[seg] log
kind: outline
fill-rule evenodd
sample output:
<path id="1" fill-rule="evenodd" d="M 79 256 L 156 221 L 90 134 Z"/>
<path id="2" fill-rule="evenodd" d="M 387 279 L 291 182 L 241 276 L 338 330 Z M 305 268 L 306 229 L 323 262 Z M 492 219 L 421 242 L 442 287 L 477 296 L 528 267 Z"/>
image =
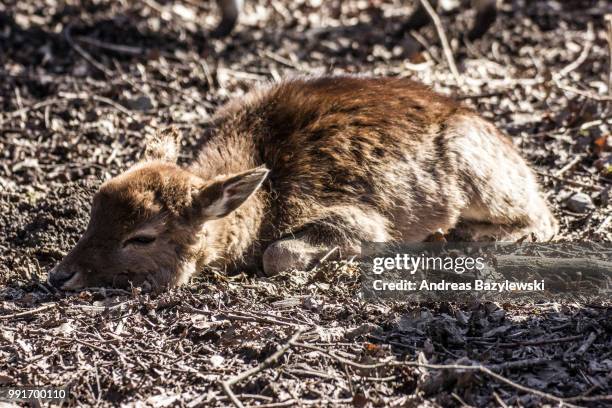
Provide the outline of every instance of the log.
<path id="1" fill-rule="evenodd" d="M 605 261 L 587 258 L 558 258 L 527 256 L 511 255 L 499 255 L 495 257 L 496 263 L 494 267 L 497 271 L 502 273 L 506 276 L 515 276 L 517 272 L 545 275 L 553 273 L 557 275 L 561 273 L 581 274 L 582 278 L 595 277 L 601 278 L 612 277 L 612 262 Z"/>

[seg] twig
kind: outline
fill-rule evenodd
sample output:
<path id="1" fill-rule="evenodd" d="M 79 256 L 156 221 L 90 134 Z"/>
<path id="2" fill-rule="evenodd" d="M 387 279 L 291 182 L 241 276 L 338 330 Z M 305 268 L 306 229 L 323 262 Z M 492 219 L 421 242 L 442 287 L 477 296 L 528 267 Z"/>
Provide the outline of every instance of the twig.
<path id="1" fill-rule="evenodd" d="M 612 215 L 610 215 L 605 218 L 596 230 L 595 232 L 598 233 L 600 233 L 604 231 L 612 219 Z"/>
<path id="2" fill-rule="evenodd" d="M 323 372 L 310 369 L 286 369 L 282 371 L 297 375 L 301 375 L 315 377 L 332 380 L 338 379 L 336 375 L 328 374 Z M 386 377 L 358 377 L 359 379 L 367 381 L 376 382 L 386 382 L 395 380 L 399 377 L 395 376 L 388 376 Z"/>
<path id="3" fill-rule="evenodd" d="M 161 5 L 154 1 L 150 0 L 142 0 L 143 3 L 160 14 L 163 14 L 165 11 L 163 7 Z"/>
<path id="4" fill-rule="evenodd" d="M 487 366 L 487 368 L 495 372 L 501 372 L 507 370 L 523 368 L 528 367 L 533 367 L 538 365 L 542 365 L 548 363 L 549 361 L 548 359 L 538 358 L 531 358 L 533 359 L 528 359 L 516 361 L 511 361 L 503 363 L 492 365 Z"/>
<path id="5" fill-rule="evenodd" d="M 465 370 L 478 371 L 488 376 L 514 388 L 540 397 L 544 399 L 557 402 L 569 407 L 578 407 L 575 405 L 568 403 L 566 399 L 519 384 L 495 372 L 494 370 L 507 368 L 505 366 L 511 367 L 510 363 L 520 367 L 524 366 L 525 362 L 514 362 L 487 367 L 480 364 L 474 365 L 468 365 L 450 364 L 446 365 L 422 363 L 414 361 L 406 362 L 388 360 L 371 364 L 361 364 L 336 355 L 322 348 L 303 343 L 298 343 L 290 340 L 290 344 L 295 347 L 299 347 L 317 351 L 330 357 L 341 363 L 346 364 L 361 369 L 374 369 L 384 367 L 404 366 L 430 368 L 428 369 Z M 533 360 L 540 360 L 538 359 L 532 359 L 528 362 L 533 365 Z"/>
<path id="6" fill-rule="evenodd" d="M 292 407 L 297 406 L 302 403 L 302 401 L 298 401 L 294 399 L 291 399 L 281 402 L 264 404 L 252 405 L 247 406 L 246 408 L 277 408 Z"/>
<path id="7" fill-rule="evenodd" d="M 560 83 L 558 79 L 553 79 L 553 81 L 557 87 L 568 92 L 572 93 L 591 99 L 602 102 L 612 101 L 612 96 L 605 96 L 599 95 L 594 92 L 579 89 Z"/>
<path id="8" fill-rule="evenodd" d="M 97 365 L 98 364 L 94 363 L 95 374 L 97 389 L 97 397 L 95 406 L 99 406 L 101 401 L 102 393 L 102 392 L 99 375 Z"/>
<path id="9" fill-rule="evenodd" d="M 439 38 L 442 45 L 445 57 L 452 73 L 458 86 L 462 86 L 463 82 L 456 65 L 453 54 L 451 49 L 446 35 L 441 23 L 441 21 L 438 15 L 428 0 L 420 0 L 420 2 L 427 12 L 432 20 L 436 29 Z"/>
<path id="10" fill-rule="evenodd" d="M 184 308 L 192 313 L 204 314 L 209 315 L 215 315 L 229 321 L 241 321 L 254 322 L 265 323 L 275 325 L 298 327 L 302 326 L 297 323 L 286 321 L 278 320 L 274 318 L 256 316 L 252 315 L 243 316 L 226 311 L 210 311 L 198 309 L 188 305 Z M 238 311 L 237 313 L 247 313 Z"/>
<path id="11" fill-rule="evenodd" d="M 220 315 L 228 320 L 239 321 L 246 321 L 264 323 L 276 325 L 289 326 L 296 326 L 296 324 L 268 318 L 255 316 L 243 316 L 230 313 L 223 313 Z"/>
<path id="12" fill-rule="evenodd" d="M 96 60 L 79 45 L 75 43 L 70 34 L 72 26 L 68 25 L 64 32 L 64 36 L 69 45 L 82 57 L 93 66 L 110 78 L 114 76 L 113 73 L 102 64 Z"/>
<path id="13" fill-rule="evenodd" d="M 462 407 L 474 408 L 474 406 L 468 404 L 458 395 L 454 392 L 451 395 L 460 403 Z"/>
<path id="14" fill-rule="evenodd" d="M 289 323 L 296 327 L 311 326 L 308 322 L 303 322 L 296 319 L 282 316 L 278 316 L 273 314 L 256 311 L 249 311 L 251 312 L 243 311 L 238 311 L 240 314 L 248 316 L 269 318 L 274 321 Z"/>
<path id="15" fill-rule="evenodd" d="M 595 396 L 589 397 L 591 396 L 578 396 L 566 398 L 566 401 L 582 401 L 591 402 L 608 401 L 612 401 L 612 395 L 608 394 L 608 395 Z"/>
<path id="16" fill-rule="evenodd" d="M 274 399 L 275 398 L 266 396 L 254 394 L 239 394 L 238 397 L 243 398 L 248 398 L 256 400 L 264 401 L 271 402 L 269 401 L 274 401 Z M 218 399 L 224 401 L 230 399 L 226 396 L 219 396 Z M 191 404 L 189 405 L 193 406 L 197 406 L 199 405 Z"/>
<path id="17" fill-rule="evenodd" d="M 597 336 L 595 332 L 591 332 L 588 337 L 585 341 L 576 352 L 575 354 L 579 355 L 579 356 L 584 354 L 593 343 L 596 340 Z"/>
<path id="18" fill-rule="evenodd" d="M 326 379 L 336 379 L 336 375 L 329 374 L 322 372 L 314 370 L 298 369 L 287 369 L 282 371 L 297 375 L 301 375 Z"/>
<path id="19" fill-rule="evenodd" d="M 7 120 L 12 119 L 18 116 L 27 114 L 30 111 L 36 110 L 66 101 L 80 99 L 84 100 L 89 99 L 104 103 L 129 116 L 129 117 L 133 117 L 133 113 L 126 108 L 108 98 L 102 96 L 83 93 L 79 94 L 73 93 L 65 93 L 61 92 L 58 94 L 61 98 L 51 98 L 7 113 L 5 119 Z"/>
<path id="20" fill-rule="evenodd" d="M 244 406 L 236 396 L 231 389 L 232 386 L 243 380 L 260 372 L 273 364 L 289 350 L 293 342 L 297 340 L 302 333 L 302 329 L 298 329 L 289 340 L 274 353 L 257 366 L 225 381 L 220 382 L 224 391 L 237 408 L 244 408 Z"/>
<path id="21" fill-rule="evenodd" d="M 102 96 L 97 95 L 93 95 L 85 93 L 74 93 L 60 92 L 58 96 L 69 99 L 80 99 L 85 100 L 90 98 L 96 101 L 104 103 L 112 107 L 118 111 L 130 117 L 133 117 L 133 113 L 125 107 L 110 99 Z"/>
<path id="22" fill-rule="evenodd" d="M 548 177 L 550 177 L 554 179 L 576 187 L 580 187 L 594 191 L 600 191 L 603 189 L 599 187 L 594 185 L 588 185 L 588 184 L 572 180 L 568 180 L 562 177 L 558 177 L 554 175 L 539 171 L 535 171 L 535 173 L 541 176 Z"/>
<path id="23" fill-rule="evenodd" d="M 508 408 L 508 406 L 502 399 L 497 392 L 494 391 L 493 394 L 494 397 L 497 402 L 500 406 L 500 407 L 504 408 Z"/>
<path id="24" fill-rule="evenodd" d="M 587 27 L 586 42 L 580 54 L 575 61 L 569 64 L 560 71 L 552 76 L 552 82 L 559 88 L 568 92 L 599 101 L 612 101 L 612 95 L 610 91 L 608 96 L 599 95 L 594 92 L 583 90 L 561 83 L 561 79 L 576 69 L 586 61 L 594 42 L 595 36 L 593 30 L 593 25 L 590 21 Z"/>
<path id="25" fill-rule="evenodd" d="M 327 406 L 337 406 L 344 405 L 352 403 L 353 399 L 352 398 L 336 399 L 304 399 L 298 400 L 294 398 L 280 402 L 266 404 L 250 405 L 245 408 L 279 408 L 301 406 L 305 406 L 310 405 L 318 407 Z"/>
<path id="26" fill-rule="evenodd" d="M 555 178 L 556 177 L 560 177 L 565 173 L 571 169 L 578 163 L 583 159 L 583 156 L 579 155 L 572 160 L 567 164 L 561 168 L 561 169 L 554 173 Z"/>
<path id="27" fill-rule="evenodd" d="M 503 96 L 507 95 L 507 91 L 496 91 L 494 92 L 490 92 L 471 95 L 460 95 L 455 97 L 455 99 L 461 100 L 472 99 L 491 98 L 489 97 Z"/>
<path id="28" fill-rule="evenodd" d="M 569 64 L 556 74 L 554 75 L 560 79 L 576 69 L 585 62 L 588 56 L 593 45 L 594 38 L 593 27 L 592 22 L 589 22 L 587 27 L 586 42 L 579 56 L 573 62 Z"/>
<path id="29" fill-rule="evenodd" d="M 497 347 L 511 348 L 516 347 L 545 345 L 552 344 L 568 342 L 583 339 L 583 335 L 578 335 L 574 336 L 571 336 L 554 339 L 537 340 L 517 342 L 502 343 L 498 343 L 487 341 L 482 341 L 476 340 L 472 342 L 474 343 L 484 345 L 491 345 Z"/>
<path id="30" fill-rule="evenodd" d="M 45 305 L 38 308 L 25 311 L 11 314 L 8 315 L 0 316 L 0 320 L 9 320 L 13 319 L 18 318 L 28 317 L 38 313 L 43 312 L 54 309 L 59 305 L 54 303 L 52 304 Z"/>
<path id="31" fill-rule="evenodd" d="M 83 340 L 76 338 L 60 337 L 56 337 L 58 340 L 66 342 L 75 342 L 77 343 L 85 346 L 103 353 L 111 353 L 111 350 L 105 349 L 101 347 L 95 345 Z"/>
<path id="32" fill-rule="evenodd" d="M 339 248 L 340 247 L 336 246 L 329 251 L 320 259 L 317 262 L 310 270 L 311 272 L 318 268 L 321 264 L 327 260 L 331 255 L 339 249 Z"/>
<path id="33" fill-rule="evenodd" d="M 23 109 L 23 105 L 18 86 L 15 89 L 15 94 L 17 105 L 19 109 Z M 21 117 L 22 122 L 25 122 L 26 120 L 26 116 L 24 112 L 23 114 L 22 112 Z"/>
<path id="34" fill-rule="evenodd" d="M 106 297 L 115 295 L 122 296 L 130 296 L 133 294 L 127 290 L 115 288 L 95 287 L 86 287 L 80 290 L 82 291 L 86 291 L 94 293 L 98 293 Z"/>
<path id="35" fill-rule="evenodd" d="M 11 119 L 15 117 L 19 116 L 31 110 L 35 110 L 51 105 L 58 103 L 62 101 L 62 99 L 56 98 L 52 98 L 30 105 L 31 106 L 26 106 L 20 109 L 6 113 L 6 119 Z"/>
<path id="36" fill-rule="evenodd" d="M 94 312 L 103 312 L 108 311 L 108 312 L 117 310 L 121 309 L 124 305 L 128 304 L 128 301 L 124 302 L 123 302 L 110 306 L 101 306 L 85 305 L 81 305 L 77 304 L 71 305 L 71 308 Z"/>
<path id="37" fill-rule="evenodd" d="M 76 38 L 76 40 L 92 46 L 116 52 L 136 56 L 145 54 L 145 49 L 140 47 L 136 47 L 124 45 L 108 43 L 89 37 L 81 36 Z"/>
<path id="38" fill-rule="evenodd" d="M 290 60 L 268 50 L 261 51 L 259 54 L 264 57 L 268 58 L 280 64 L 288 67 L 298 71 L 306 72 L 310 72 L 310 70 L 306 69 L 302 66 Z"/>
<path id="39" fill-rule="evenodd" d="M 333 253 L 339 249 L 339 247 L 337 246 L 333 248 L 328 252 L 328 253 L 319 260 L 319 263 L 322 263 L 326 261 Z"/>

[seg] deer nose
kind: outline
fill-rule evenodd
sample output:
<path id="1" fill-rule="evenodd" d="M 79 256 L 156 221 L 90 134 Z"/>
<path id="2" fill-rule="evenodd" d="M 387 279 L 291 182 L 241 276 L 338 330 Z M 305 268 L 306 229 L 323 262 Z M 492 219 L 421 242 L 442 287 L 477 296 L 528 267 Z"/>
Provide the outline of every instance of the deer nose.
<path id="1" fill-rule="evenodd" d="M 67 270 L 61 269 L 57 266 L 49 272 L 48 277 L 48 283 L 55 288 L 59 289 L 69 280 L 74 276 L 75 272 Z"/>

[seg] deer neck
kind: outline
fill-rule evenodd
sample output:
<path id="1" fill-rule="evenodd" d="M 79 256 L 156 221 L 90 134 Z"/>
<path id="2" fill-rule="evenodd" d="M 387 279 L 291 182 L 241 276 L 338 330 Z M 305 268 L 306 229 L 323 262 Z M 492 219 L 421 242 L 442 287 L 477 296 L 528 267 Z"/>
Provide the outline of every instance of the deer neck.
<path id="1" fill-rule="evenodd" d="M 199 258 L 205 264 L 210 264 L 225 268 L 232 265 L 240 264 L 254 252 L 253 248 L 258 246 L 264 217 L 268 209 L 269 204 L 264 191 L 260 190 L 247 199 L 240 207 L 228 215 L 220 219 L 207 222 L 204 226 L 202 244 L 200 253 L 206 255 Z M 245 171 L 260 165 L 255 159 L 254 148 L 248 140 L 236 138 L 218 141 L 211 141 L 202 151 L 196 163 L 191 166 L 191 170 L 205 179 L 211 179 L 217 176 Z"/>

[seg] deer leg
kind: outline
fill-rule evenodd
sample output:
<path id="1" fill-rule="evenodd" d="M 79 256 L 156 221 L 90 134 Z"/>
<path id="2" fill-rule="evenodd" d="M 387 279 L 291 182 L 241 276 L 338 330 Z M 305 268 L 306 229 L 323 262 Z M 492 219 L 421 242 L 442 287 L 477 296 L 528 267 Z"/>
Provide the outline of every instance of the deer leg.
<path id="1" fill-rule="evenodd" d="M 387 228 L 388 221 L 374 210 L 364 210 L 360 208 L 351 206 L 340 206 L 331 208 L 319 217 L 303 225 L 295 234 L 271 243 L 263 253 L 263 268 L 266 275 L 271 276 L 288 269 L 308 269 L 337 246 L 342 257 L 360 256 L 361 251 L 361 242 L 365 241 L 378 242 L 384 242 L 390 240 Z"/>
<path id="2" fill-rule="evenodd" d="M 490 238 L 498 240 L 514 240 L 532 232 L 541 240 L 548 240 L 555 235 L 558 225 L 541 194 L 534 174 L 509 141 L 491 124 L 481 119 L 467 117 L 459 120 L 447 130 L 452 141 L 450 146 L 452 150 L 461 153 L 456 155 L 456 163 L 460 178 L 459 183 L 464 189 L 468 204 L 461 210 L 460 221 L 457 229 L 464 229 L 475 240 Z"/>
<path id="3" fill-rule="evenodd" d="M 496 0 L 474 0 L 473 5 L 476 9 L 476 15 L 473 26 L 468 35 L 468 39 L 471 41 L 481 38 L 489 29 L 495 21 L 497 16 L 497 9 Z"/>
<path id="4" fill-rule="evenodd" d="M 402 34 L 411 30 L 417 30 L 422 28 L 429 24 L 431 20 L 429 14 L 419 1 L 418 1 L 415 9 L 406 22 L 402 26 L 400 30 Z M 437 4 L 437 1 L 433 0 L 429 3 L 435 8 Z"/>
<path id="5" fill-rule="evenodd" d="M 222 17 L 221 21 L 217 27 L 212 33 L 212 37 L 224 37 L 230 34 L 236 25 L 243 5 L 243 0 L 216 0 L 221 12 Z"/>

